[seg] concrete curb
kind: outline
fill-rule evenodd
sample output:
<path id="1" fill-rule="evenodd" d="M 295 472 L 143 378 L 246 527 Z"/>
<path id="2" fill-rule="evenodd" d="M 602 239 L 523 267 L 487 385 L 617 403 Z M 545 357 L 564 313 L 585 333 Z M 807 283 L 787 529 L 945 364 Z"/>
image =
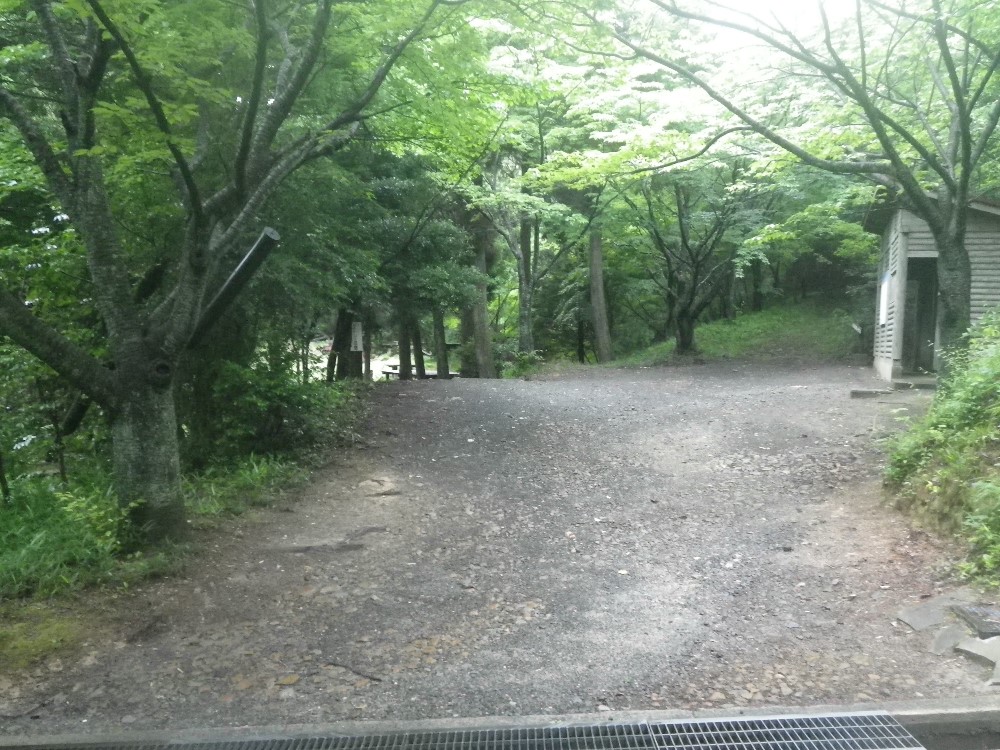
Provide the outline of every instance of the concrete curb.
<path id="1" fill-rule="evenodd" d="M 658 711 L 629 711 L 552 715 L 445 718 L 410 721 L 345 721 L 326 724 L 298 724 L 112 733 L 74 733 L 68 734 L 0 737 L 0 748 L 18 748 L 22 750 L 38 750 L 56 745 L 89 744 L 185 743 L 337 736 L 377 735 L 390 733 L 549 727 L 553 726 L 682 721 L 687 720 L 785 716 L 789 718 L 828 714 L 889 713 L 930 750 L 1000 750 L 1000 698 L 991 695 L 966 698 L 906 701 L 882 704 L 861 704 L 714 709 L 701 711 L 664 710 Z"/>

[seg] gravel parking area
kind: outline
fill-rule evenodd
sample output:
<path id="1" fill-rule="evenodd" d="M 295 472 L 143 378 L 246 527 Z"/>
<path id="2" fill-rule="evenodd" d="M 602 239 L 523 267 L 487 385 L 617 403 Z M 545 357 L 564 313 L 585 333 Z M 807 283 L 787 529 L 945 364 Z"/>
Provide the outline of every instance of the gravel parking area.
<path id="1" fill-rule="evenodd" d="M 525 381 L 434 380 L 380 384 L 365 446 L 337 456 L 295 502 L 242 521 L 215 538 L 184 578 L 152 583 L 133 592 L 95 597 L 95 630 L 82 653 L 42 665 L 28 674 L 0 676 L 0 713 L 7 734 L 328 722 L 343 719 L 396 719 L 827 704 L 989 694 L 987 669 L 956 655 L 929 654 L 927 637 L 894 620 L 897 610 L 958 586 L 949 576 L 953 545 L 919 529 L 880 502 L 880 441 L 906 413 L 923 408 L 929 396 L 914 391 L 852 400 L 850 389 L 881 387 L 866 367 L 793 368 L 725 363 L 631 370 L 593 368 Z"/>

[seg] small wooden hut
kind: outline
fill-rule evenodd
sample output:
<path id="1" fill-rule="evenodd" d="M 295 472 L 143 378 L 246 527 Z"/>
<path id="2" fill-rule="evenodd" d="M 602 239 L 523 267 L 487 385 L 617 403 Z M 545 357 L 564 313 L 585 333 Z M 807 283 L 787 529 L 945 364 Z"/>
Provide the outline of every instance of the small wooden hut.
<path id="1" fill-rule="evenodd" d="M 874 366 L 879 376 L 888 381 L 904 379 L 909 376 L 936 372 L 939 365 L 939 329 L 938 310 L 937 251 L 928 225 L 909 210 L 887 206 L 871 211 L 865 223 L 867 229 L 882 235 L 882 249 L 877 288 L 874 334 Z M 966 242 L 972 273 L 971 310 L 973 323 L 988 309 L 1000 303 L 1000 204 L 974 200 L 970 205 Z"/>

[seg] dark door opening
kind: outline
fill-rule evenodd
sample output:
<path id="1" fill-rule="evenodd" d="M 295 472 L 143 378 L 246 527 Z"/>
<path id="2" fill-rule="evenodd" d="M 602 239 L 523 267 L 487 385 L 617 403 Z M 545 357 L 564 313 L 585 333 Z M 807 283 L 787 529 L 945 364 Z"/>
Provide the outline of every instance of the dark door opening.
<path id="1" fill-rule="evenodd" d="M 937 323 L 937 258 L 909 258 L 907 266 L 907 275 L 905 309 L 904 316 L 902 364 L 904 373 L 933 372 Z"/>

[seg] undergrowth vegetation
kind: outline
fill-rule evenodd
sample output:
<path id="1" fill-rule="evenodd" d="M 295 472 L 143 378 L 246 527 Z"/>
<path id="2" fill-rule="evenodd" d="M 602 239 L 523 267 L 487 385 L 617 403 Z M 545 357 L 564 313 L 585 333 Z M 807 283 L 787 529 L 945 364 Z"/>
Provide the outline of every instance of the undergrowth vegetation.
<path id="1" fill-rule="evenodd" d="M 983 320 L 969 335 L 968 348 L 948 361 L 948 377 L 943 380 L 928 414 L 893 441 L 887 473 L 887 483 L 897 503 L 928 523 L 964 533 L 971 542 L 972 553 L 963 567 L 965 574 L 1000 585 L 1000 316 L 994 313 Z"/>
<path id="2" fill-rule="evenodd" d="M 72 457 L 65 481 L 55 472 L 30 464 L 10 476 L 10 500 L 0 508 L 0 601 L 28 598 L 43 598 L 93 585 L 129 585 L 139 580 L 173 572 L 183 565 L 182 548 L 135 551 L 126 510 L 117 505 L 105 459 L 99 452 L 95 455 Z M 235 420 L 233 430 L 223 436 L 211 461 L 202 468 L 186 472 L 182 485 L 191 526 L 200 529 L 255 507 L 268 506 L 285 491 L 304 482 L 310 466 L 327 455 L 330 447 L 353 441 L 363 408 L 363 384 L 336 385 L 316 384 L 294 387 L 294 407 L 286 410 L 280 433 L 268 433 L 267 453 L 239 455 L 234 446 L 247 446 L 250 436 L 245 426 L 252 421 L 252 415 Z M 251 412 L 259 407 L 256 398 L 244 402 Z"/>

